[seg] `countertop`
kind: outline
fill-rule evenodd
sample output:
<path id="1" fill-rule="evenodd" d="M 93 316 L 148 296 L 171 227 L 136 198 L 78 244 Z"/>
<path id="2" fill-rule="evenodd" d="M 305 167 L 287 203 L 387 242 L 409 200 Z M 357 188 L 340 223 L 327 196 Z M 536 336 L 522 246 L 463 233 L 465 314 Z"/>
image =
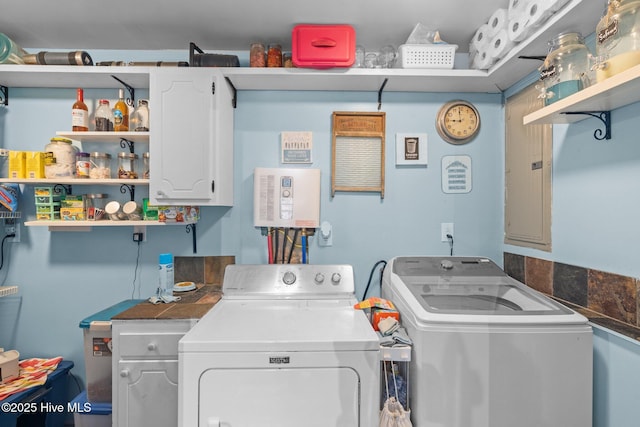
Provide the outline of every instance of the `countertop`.
<path id="1" fill-rule="evenodd" d="M 153 304 L 148 301 L 144 301 L 112 317 L 113 320 L 172 319 L 189 319 L 200 318 L 210 310 L 220 299 L 222 295 L 221 285 L 215 284 L 201 284 L 196 284 L 196 289 L 191 291 L 181 292 L 174 292 L 174 296 L 182 298 L 179 301 L 171 303 L 165 303 Z"/>

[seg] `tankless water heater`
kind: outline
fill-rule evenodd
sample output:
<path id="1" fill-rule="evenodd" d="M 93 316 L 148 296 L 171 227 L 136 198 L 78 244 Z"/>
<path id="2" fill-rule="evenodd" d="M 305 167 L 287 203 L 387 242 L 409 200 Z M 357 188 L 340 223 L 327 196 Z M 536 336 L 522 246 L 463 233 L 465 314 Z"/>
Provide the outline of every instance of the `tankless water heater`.
<path id="1" fill-rule="evenodd" d="M 254 173 L 254 226 L 263 227 L 319 228 L 320 196 L 320 169 L 300 168 L 255 168 Z"/>

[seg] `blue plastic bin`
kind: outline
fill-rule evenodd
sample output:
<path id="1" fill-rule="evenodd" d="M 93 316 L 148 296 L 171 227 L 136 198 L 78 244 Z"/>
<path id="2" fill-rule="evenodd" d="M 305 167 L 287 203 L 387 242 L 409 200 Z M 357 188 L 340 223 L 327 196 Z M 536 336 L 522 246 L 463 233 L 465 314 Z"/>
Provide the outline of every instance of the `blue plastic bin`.
<path id="1" fill-rule="evenodd" d="M 112 405 L 109 403 L 95 403 L 87 401 L 87 392 L 83 391 L 72 400 L 69 408 L 73 413 L 75 427 L 111 427 L 112 423 Z"/>

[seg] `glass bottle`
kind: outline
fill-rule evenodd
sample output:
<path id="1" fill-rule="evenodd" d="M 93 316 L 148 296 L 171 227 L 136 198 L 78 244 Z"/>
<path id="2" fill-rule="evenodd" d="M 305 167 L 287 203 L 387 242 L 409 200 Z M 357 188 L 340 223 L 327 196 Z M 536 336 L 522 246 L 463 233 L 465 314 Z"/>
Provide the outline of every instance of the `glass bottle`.
<path id="1" fill-rule="evenodd" d="M 128 106 L 124 100 L 124 89 L 120 88 L 119 91 L 119 98 L 115 105 L 113 110 L 114 118 L 114 131 L 119 132 L 125 132 L 129 130 L 129 110 Z"/>
<path id="2" fill-rule="evenodd" d="M 77 90 L 77 97 L 76 102 L 72 105 L 72 131 L 89 131 L 88 123 L 89 119 L 88 108 L 83 99 L 83 89 L 79 88 Z"/>
<path id="3" fill-rule="evenodd" d="M 149 117 L 148 100 L 142 99 L 138 101 L 138 105 L 132 114 L 130 120 L 130 129 L 133 131 L 149 131 Z"/>
<path id="4" fill-rule="evenodd" d="M 112 111 L 109 105 L 109 101 L 105 99 L 100 99 L 98 107 L 95 114 L 95 131 L 114 131 L 114 116 Z"/>
<path id="5" fill-rule="evenodd" d="M 546 106 L 550 104 L 573 94 L 589 86 L 591 81 L 589 77 L 591 56 L 580 33 L 574 32 L 561 33 L 549 43 L 550 47 L 549 52 L 542 66 L 539 68 L 541 79 L 544 84 L 543 96 Z"/>
<path id="6" fill-rule="evenodd" d="M 600 82 L 633 66 L 640 64 L 640 0 L 608 0 L 608 5 L 604 15 L 596 26 L 596 53 L 597 57 L 596 72 L 596 80 Z"/>
<path id="7" fill-rule="evenodd" d="M 145 152 L 144 154 L 143 152 L 143 178 L 145 179 L 149 179 L 150 177 L 150 154 L 149 152 Z"/>

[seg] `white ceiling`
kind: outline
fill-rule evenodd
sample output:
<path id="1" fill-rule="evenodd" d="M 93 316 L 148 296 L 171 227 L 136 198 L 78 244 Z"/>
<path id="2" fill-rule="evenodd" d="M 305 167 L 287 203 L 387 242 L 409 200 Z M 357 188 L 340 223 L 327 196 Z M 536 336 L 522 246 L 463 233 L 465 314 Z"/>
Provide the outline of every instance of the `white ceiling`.
<path id="1" fill-rule="evenodd" d="M 401 45 L 417 23 L 439 30 L 443 41 L 460 45 L 457 52 L 467 52 L 469 42 L 478 27 L 486 22 L 497 8 L 506 8 L 509 0 L 320 0 L 316 1 L 294 0 L 67 0 L 15 0 L 4 2 L 0 16 L 0 30 L 29 52 L 35 49 L 87 50 L 96 49 L 139 50 L 188 49 L 190 41 L 207 51 L 246 51 L 252 42 L 280 42 L 285 50 L 290 47 L 291 31 L 295 24 L 349 24 L 355 27 L 358 43 L 369 49 L 377 49 L 386 44 Z"/>

